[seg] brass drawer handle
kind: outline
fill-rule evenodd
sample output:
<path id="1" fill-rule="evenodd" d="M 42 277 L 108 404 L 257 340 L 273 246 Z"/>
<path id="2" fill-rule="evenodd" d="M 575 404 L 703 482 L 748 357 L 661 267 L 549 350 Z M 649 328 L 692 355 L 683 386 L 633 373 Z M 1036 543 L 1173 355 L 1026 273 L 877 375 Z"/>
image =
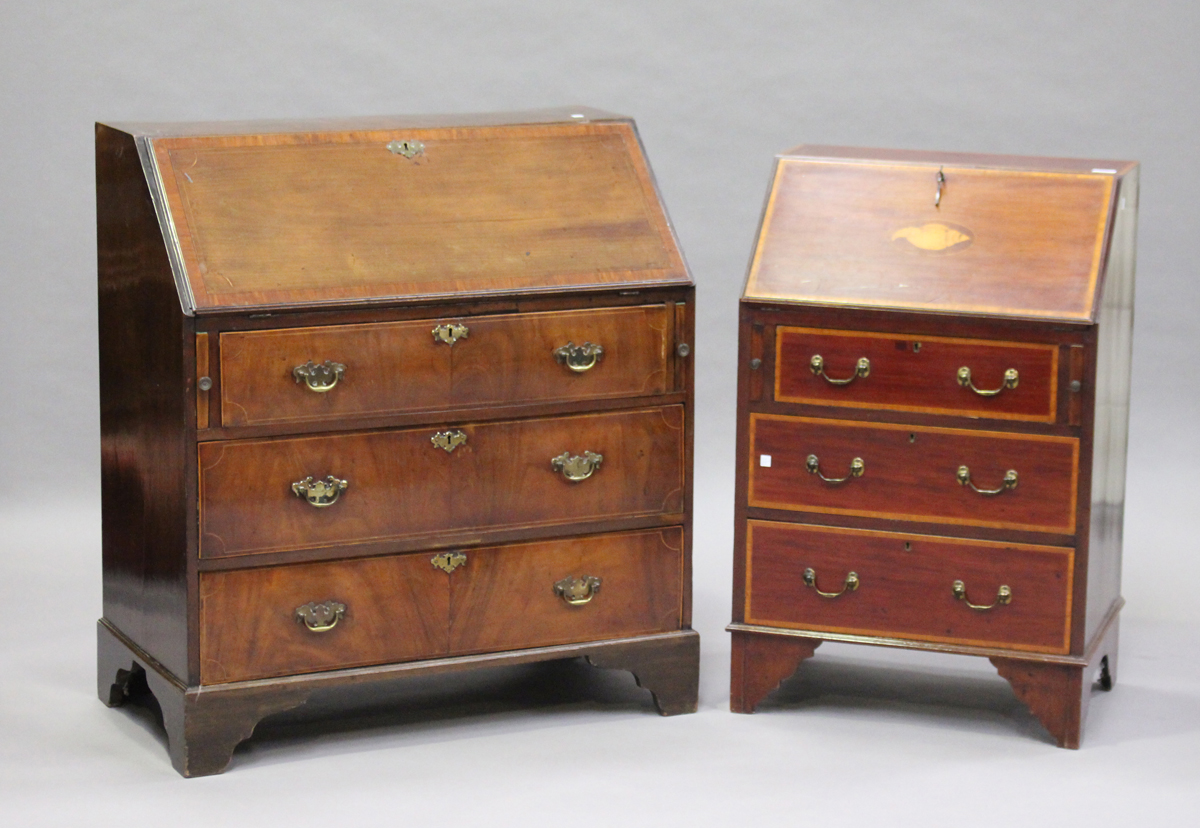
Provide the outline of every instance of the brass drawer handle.
<path id="1" fill-rule="evenodd" d="M 850 464 L 850 472 L 847 476 L 840 478 L 833 478 L 827 477 L 820 471 L 819 462 L 819 458 L 814 454 L 810 454 L 806 460 L 806 467 L 809 473 L 816 475 L 822 480 L 831 484 L 839 484 L 847 482 L 852 478 L 857 478 L 862 477 L 865 471 L 865 463 L 861 457 L 857 457 L 853 458 Z"/>
<path id="2" fill-rule="evenodd" d="M 965 486 L 982 495 L 989 496 L 999 495 L 1008 490 L 1015 489 L 1018 484 L 1018 473 L 1011 469 L 1005 472 L 1001 487 L 994 489 L 980 489 L 972 482 L 969 467 L 964 464 L 957 469 L 956 478 L 959 484 Z"/>
<path id="3" fill-rule="evenodd" d="M 431 443 L 436 447 L 443 449 L 448 453 L 452 453 L 457 447 L 467 442 L 467 436 L 462 430 L 450 430 L 436 433 L 431 437 Z"/>
<path id="4" fill-rule="evenodd" d="M 952 586 L 952 593 L 956 599 L 962 601 L 973 610 L 982 611 L 990 610 L 1000 605 L 1009 605 L 1012 600 L 1012 589 L 1007 585 L 1000 585 L 995 601 L 988 605 L 980 605 L 972 603 L 967 596 L 965 583 L 961 580 L 955 580 Z"/>
<path id="5" fill-rule="evenodd" d="M 860 579 L 856 572 L 850 571 L 846 577 L 842 589 L 836 592 L 826 592 L 821 590 L 817 585 L 817 577 L 814 569 L 810 567 L 804 570 L 803 577 L 805 585 L 814 589 L 818 595 L 831 599 L 841 597 L 844 593 L 856 591 L 860 584 Z"/>
<path id="6" fill-rule="evenodd" d="M 438 325 L 432 329 L 432 334 L 435 342 L 441 342 L 453 346 L 458 340 L 467 338 L 469 334 L 469 329 L 466 325 L 459 323 L 446 323 Z"/>
<path id="7" fill-rule="evenodd" d="M 553 584 L 553 592 L 567 604 L 573 606 L 578 606 L 589 603 L 601 587 L 601 578 L 589 575 L 578 578 L 569 576 Z"/>
<path id="8" fill-rule="evenodd" d="M 810 359 L 810 369 L 814 375 L 822 376 L 829 383 L 835 385 L 846 385 L 861 377 L 865 379 L 870 373 L 870 360 L 866 357 L 862 357 L 857 360 L 855 371 L 852 375 L 844 379 L 833 379 L 824 372 L 824 360 L 821 355 L 817 354 Z"/>
<path id="9" fill-rule="evenodd" d="M 319 365 L 311 361 L 293 368 L 293 377 L 297 383 L 303 382 L 309 390 L 319 393 L 327 392 L 333 389 L 344 376 L 346 365 L 327 360 Z"/>
<path id="10" fill-rule="evenodd" d="M 310 476 L 301 481 L 293 483 L 291 488 L 296 496 L 306 499 L 309 504 L 320 509 L 333 505 L 339 498 L 342 492 L 346 490 L 349 482 L 330 475 L 323 481 L 316 481 Z"/>
<path id="11" fill-rule="evenodd" d="M 561 346 L 552 351 L 557 363 L 564 365 L 573 372 L 580 373 L 585 372 L 594 367 L 604 352 L 602 346 L 587 341 L 577 346 L 570 340 L 566 345 Z"/>
<path id="12" fill-rule="evenodd" d="M 975 386 L 972 381 L 971 369 L 966 366 L 958 368 L 957 375 L 958 385 L 970 389 L 980 396 L 989 397 L 997 395 L 1006 389 L 1014 389 L 1018 386 L 1019 374 L 1016 369 L 1010 368 L 1005 371 L 1002 386 L 993 390 L 981 389 Z"/>
<path id="13" fill-rule="evenodd" d="M 578 482 L 588 478 L 599 468 L 604 456 L 590 451 L 586 451 L 581 455 L 572 455 L 567 451 L 551 459 L 551 466 L 554 471 L 559 472 L 569 481 Z"/>
<path id="14" fill-rule="evenodd" d="M 467 562 L 467 556 L 461 552 L 443 552 L 432 557 L 431 562 L 433 566 L 446 572 L 451 573 L 460 566 Z"/>
<path id="15" fill-rule="evenodd" d="M 302 622 L 309 631 L 319 633 L 332 630 L 343 617 L 346 609 L 345 604 L 331 600 L 321 603 L 312 602 L 296 608 L 295 616 L 298 622 Z"/>

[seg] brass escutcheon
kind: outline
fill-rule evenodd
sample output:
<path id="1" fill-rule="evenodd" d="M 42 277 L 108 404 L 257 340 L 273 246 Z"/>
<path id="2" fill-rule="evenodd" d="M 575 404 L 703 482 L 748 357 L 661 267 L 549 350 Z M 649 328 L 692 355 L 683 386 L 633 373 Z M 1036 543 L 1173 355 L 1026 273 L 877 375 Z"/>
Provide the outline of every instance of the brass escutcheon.
<path id="1" fill-rule="evenodd" d="M 553 584 L 553 592 L 561 598 L 567 605 L 578 606 L 589 603 L 598 591 L 601 585 L 601 578 L 593 576 L 586 575 L 579 578 L 569 576 Z"/>
<path id="2" fill-rule="evenodd" d="M 469 335 L 469 329 L 466 325 L 459 323 L 442 323 L 432 329 L 432 334 L 435 340 L 452 346 L 460 339 L 466 339 Z"/>
<path id="3" fill-rule="evenodd" d="M 810 369 L 814 375 L 821 376 L 832 385 L 846 385 L 861 377 L 865 379 L 870 373 L 870 360 L 866 357 L 862 357 L 857 360 L 854 373 L 845 379 L 833 379 L 825 373 L 824 358 L 819 354 L 814 354 L 810 360 Z"/>
<path id="4" fill-rule="evenodd" d="M 826 592 L 821 590 L 817 585 L 817 577 L 814 569 L 810 567 L 804 570 L 803 577 L 805 585 L 814 589 L 818 595 L 827 598 L 837 598 L 848 592 L 853 592 L 859 587 L 860 581 L 859 577 L 856 572 L 850 571 L 846 577 L 842 589 L 836 592 Z"/>
<path id="5" fill-rule="evenodd" d="M 1006 389 L 1014 389 L 1018 386 L 1019 374 L 1016 369 L 1010 368 L 1005 371 L 1002 385 L 994 390 L 980 389 L 973 384 L 971 370 L 967 365 L 957 369 L 957 383 L 964 388 L 969 388 L 977 394 L 986 397 L 996 396 Z"/>
<path id="6" fill-rule="evenodd" d="M 394 140 L 388 143 L 385 147 L 392 153 L 401 155 L 410 159 L 416 156 L 424 153 L 424 145 L 421 141 L 410 139 L 403 140 Z"/>
<path id="7" fill-rule="evenodd" d="M 435 567 L 444 571 L 450 573 L 467 562 L 467 556 L 461 552 L 445 552 L 436 555 L 431 558 L 431 562 Z"/>
<path id="8" fill-rule="evenodd" d="M 551 459 L 551 466 L 553 470 L 559 472 L 569 481 L 578 482 L 589 478 L 599 467 L 603 459 L 602 455 L 586 450 L 582 455 L 572 455 L 567 451 Z"/>
<path id="9" fill-rule="evenodd" d="M 319 365 L 311 361 L 293 368 L 293 377 L 297 383 L 303 382 L 310 390 L 320 393 L 327 392 L 334 388 L 344 375 L 346 366 L 343 364 L 327 360 Z"/>
<path id="10" fill-rule="evenodd" d="M 342 492 L 346 490 L 349 482 L 330 475 L 323 481 L 316 481 L 310 476 L 301 481 L 293 483 L 291 487 L 296 496 L 306 499 L 309 504 L 320 509 L 333 505 L 339 498 Z"/>
<path id="11" fill-rule="evenodd" d="M 295 613 L 296 620 L 304 624 L 308 630 L 319 633 L 332 630 L 344 616 L 346 609 L 345 604 L 331 600 L 321 603 L 312 602 L 296 608 Z"/>
<path id="12" fill-rule="evenodd" d="M 553 351 L 553 355 L 559 364 L 563 364 L 573 372 L 580 373 L 590 370 L 597 362 L 604 353 L 602 346 L 589 342 L 585 342 L 577 347 L 571 340 L 566 345 L 560 346 Z"/>
<path id="13" fill-rule="evenodd" d="M 835 484 L 840 484 L 848 481 L 852 478 L 857 478 L 862 477 L 865 472 L 865 463 L 861 457 L 857 457 L 853 458 L 850 464 L 850 472 L 847 476 L 840 478 L 831 478 L 827 477 L 820 471 L 819 458 L 814 454 L 810 454 L 806 459 L 806 467 L 809 473 L 816 475 L 822 480 L 828 483 Z"/>
<path id="14" fill-rule="evenodd" d="M 969 467 L 962 464 L 957 470 L 956 477 L 959 484 L 965 486 L 982 495 L 991 496 L 999 495 L 1008 490 L 1015 489 L 1018 484 L 1018 473 L 1011 469 L 1005 472 L 1001 487 L 994 489 L 980 489 L 972 482 Z"/>
<path id="15" fill-rule="evenodd" d="M 1009 605 L 1012 600 L 1012 589 L 1007 585 L 1001 585 L 998 590 L 996 599 L 990 605 L 980 605 L 972 603 L 968 598 L 965 583 L 961 580 L 954 580 L 952 587 L 952 594 L 958 600 L 962 601 L 973 610 L 984 611 L 990 610 L 1000 605 Z"/>
<path id="16" fill-rule="evenodd" d="M 443 449 L 448 453 L 452 453 L 457 447 L 467 442 L 467 436 L 462 430 L 450 430 L 436 433 L 431 437 L 431 443 L 436 447 Z"/>

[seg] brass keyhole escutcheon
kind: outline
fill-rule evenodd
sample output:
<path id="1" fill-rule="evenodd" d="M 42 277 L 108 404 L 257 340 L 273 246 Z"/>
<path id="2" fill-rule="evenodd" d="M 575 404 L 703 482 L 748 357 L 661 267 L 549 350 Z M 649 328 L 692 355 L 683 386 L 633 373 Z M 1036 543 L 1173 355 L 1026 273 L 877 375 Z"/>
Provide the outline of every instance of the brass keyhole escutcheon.
<path id="1" fill-rule="evenodd" d="M 465 565 L 467 561 L 467 556 L 461 552 L 443 552 L 432 557 L 431 562 L 433 566 L 447 573 L 451 573 L 460 566 Z"/>
<path id="2" fill-rule="evenodd" d="M 469 335 L 469 329 L 466 325 L 459 323 L 442 323 L 432 329 L 432 334 L 435 341 L 444 343 L 448 345 L 452 346 L 460 339 L 466 339 Z"/>
<path id="3" fill-rule="evenodd" d="M 451 454 L 459 446 L 464 445 L 467 441 L 467 436 L 462 430 L 447 430 L 449 431 L 437 432 L 431 438 L 431 444 L 442 449 Z"/>
<path id="4" fill-rule="evenodd" d="M 424 153 L 425 146 L 421 141 L 410 139 L 404 139 L 400 140 L 393 140 L 387 144 L 387 149 L 394 154 L 402 155 L 406 158 L 411 159 Z"/>

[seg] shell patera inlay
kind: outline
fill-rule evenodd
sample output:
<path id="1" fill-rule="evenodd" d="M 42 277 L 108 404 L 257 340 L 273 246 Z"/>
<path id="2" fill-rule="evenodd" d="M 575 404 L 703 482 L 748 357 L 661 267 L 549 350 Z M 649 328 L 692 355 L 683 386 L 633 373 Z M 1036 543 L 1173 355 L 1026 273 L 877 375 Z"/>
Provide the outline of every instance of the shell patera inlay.
<path id="1" fill-rule="evenodd" d="M 967 247 L 972 241 L 974 236 L 966 228 L 939 223 L 927 223 L 920 226 L 908 226 L 895 231 L 891 236 L 892 241 L 903 240 L 917 249 L 930 252 L 946 252 Z"/>

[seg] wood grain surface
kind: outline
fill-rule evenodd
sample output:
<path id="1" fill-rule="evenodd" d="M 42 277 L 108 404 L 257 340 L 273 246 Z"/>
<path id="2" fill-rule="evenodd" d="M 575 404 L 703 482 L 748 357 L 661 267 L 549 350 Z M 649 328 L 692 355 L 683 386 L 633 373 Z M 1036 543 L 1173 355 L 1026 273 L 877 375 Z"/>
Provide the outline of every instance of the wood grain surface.
<path id="1" fill-rule="evenodd" d="M 687 282 L 686 272 L 630 122 L 608 122 L 159 138 L 153 140 L 154 156 L 197 308 L 280 306 L 418 296 L 482 294 L 516 290 L 573 288 L 623 283 Z M 421 141 L 423 152 L 410 158 L 387 150 L 392 140 Z"/>
<path id="2" fill-rule="evenodd" d="M 778 164 L 744 296 L 753 299 L 1086 321 L 1093 320 L 1098 274 L 1102 263 L 1114 174 L 985 169 L 936 163 L 895 163 L 781 158 Z M 940 203 L 935 206 L 938 170 L 946 176 Z"/>
<path id="3" fill-rule="evenodd" d="M 757 507 L 1071 534 L 1075 531 L 1079 440 L 1072 437 L 817 419 L 752 413 L 749 419 L 750 426 L 748 506 Z M 955 474 L 961 465 L 968 466 L 973 483 L 981 489 L 999 489 L 1008 469 L 1018 472 L 1017 487 L 993 496 L 982 495 L 959 483 Z M 825 482 L 805 468 L 808 455 L 817 455 L 821 473 L 830 478 L 846 477 L 853 458 L 861 458 L 866 466 L 862 476 L 837 485 Z"/>
<path id="4" fill-rule="evenodd" d="M 777 402 L 892 410 L 1050 423 L 1057 419 L 1058 347 L 1054 345 L 896 334 L 877 334 L 779 326 L 776 330 L 775 398 Z M 957 381 L 959 367 L 969 367 L 975 387 L 988 391 L 1003 387 L 1006 369 L 1018 370 L 1018 384 L 993 396 L 982 396 Z M 825 374 L 836 380 L 852 377 L 859 358 L 868 358 L 871 373 L 840 386 L 811 371 L 810 361 L 815 354 L 823 357 Z"/>
<path id="5" fill-rule="evenodd" d="M 505 403 L 565 401 L 660 394 L 667 390 L 666 365 L 673 341 L 673 323 L 662 304 L 642 307 L 471 317 L 436 317 L 417 321 L 221 333 L 222 420 L 225 427 L 327 420 L 334 429 L 346 418 Z M 345 366 L 345 375 L 333 389 L 318 393 L 295 381 L 292 369 L 309 361 L 320 364 L 328 360 Z M 576 373 L 556 360 L 554 351 L 563 345 L 598 344 L 605 350 L 592 368 Z M 435 340 L 431 332 L 437 325 L 465 324 L 468 335 L 451 345 Z"/>
<path id="6" fill-rule="evenodd" d="M 331 546 L 430 534 L 450 529 L 494 529 L 536 525 L 569 525 L 579 520 L 682 512 L 684 476 L 683 407 L 665 407 L 587 415 L 282 439 L 209 442 L 200 445 L 201 556 L 208 557 Z M 317 509 L 293 493 L 291 485 L 310 476 L 323 481 L 329 474 L 348 482 L 348 488 L 333 505 Z M 586 480 L 570 482 L 551 467 L 551 459 L 565 452 L 580 456 L 587 450 L 604 456 L 599 468 Z M 431 444 L 431 436 L 442 430 L 461 430 L 468 440 L 449 453 Z"/>
<path id="7" fill-rule="evenodd" d="M 756 521 L 749 521 L 747 564 L 749 587 L 745 611 L 747 623 L 822 631 L 875 635 L 1065 654 L 1069 649 L 1074 550 L 1069 548 L 1002 543 Z M 963 580 L 971 603 L 992 605 L 1002 584 L 1012 588 L 1012 602 L 984 611 L 971 609 L 951 592 L 954 581 Z M 825 598 L 804 583 L 803 572 L 810 567 L 816 572 L 816 586 L 829 593 L 840 591 L 850 571 L 859 575 L 859 587 L 836 598 Z"/>

